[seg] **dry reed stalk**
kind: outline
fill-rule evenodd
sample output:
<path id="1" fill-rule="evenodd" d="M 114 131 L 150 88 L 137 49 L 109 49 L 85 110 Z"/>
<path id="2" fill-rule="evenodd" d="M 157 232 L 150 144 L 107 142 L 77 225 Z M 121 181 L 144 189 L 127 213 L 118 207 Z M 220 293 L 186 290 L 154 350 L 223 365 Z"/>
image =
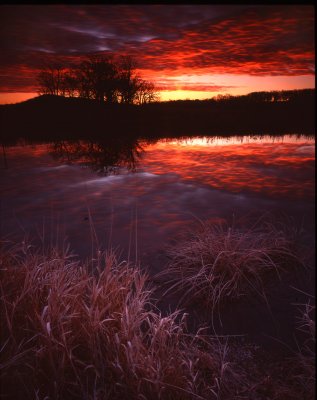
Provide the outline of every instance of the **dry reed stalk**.
<path id="1" fill-rule="evenodd" d="M 45 253 L 27 245 L 8 246 L 3 243 L 0 256 L 1 292 L 1 357 L 0 366 L 3 398 L 28 399 L 159 399 L 165 400 L 202 399 L 217 399 L 223 393 L 227 393 L 233 385 L 231 374 L 231 364 L 227 362 L 226 347 L 219 340 L 207 338 L 199 333 L 191 335 L 186 332 L 185 320 L 178 311 L 163 318 L 149 303 L 150 292 L 146 285 L 146 276 L 138 269 L 124 262 L 120 263 L 112 252 L 97 254 L 94 265 L 82 263 L 69 254 L 53 249 Z"/>

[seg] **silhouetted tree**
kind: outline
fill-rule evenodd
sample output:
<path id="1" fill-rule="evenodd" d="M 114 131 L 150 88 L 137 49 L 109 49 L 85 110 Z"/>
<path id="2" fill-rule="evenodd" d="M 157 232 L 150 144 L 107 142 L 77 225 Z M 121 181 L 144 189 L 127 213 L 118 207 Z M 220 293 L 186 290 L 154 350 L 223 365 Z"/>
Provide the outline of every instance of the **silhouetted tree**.
<path id="1" fill-rule="evenodd" d="M 112 57 L 106 57 L 98 55 L 92 55 L 82 62 L 77 69 L 64 69 L 60 66 L 51 66 L 46 68 L 38 75 L 39 91 L 42 94 L 47 94 L 60 95 L 68 97 L 79 97 L 98 100 L 100 102 L 106 102 L 111 103 L 118 102 L 128 104 L 140 104 L 149 103 L 157 100 L 158 96 L 153 83 L 143 80 L 140 76 L 136 74 L 136 64 L 134 60 L 131 56 L 122 57 L 119 63 L 115 63 Z"/>
<path id="2" fill-rule="evenodd" d="M 138 85 L 138 90 L 137 90 L 135 102 L 138 104 L 142 104 L 154 102 L 159 100 L 159 96 L 155 89 L 155 85 L 151 82 L 150 82 L 140 79 Z"/>
<path id="3" fill-rule="evenodd" d="M 60 95 L 62 94 L 61 90 L 61 86 L 63 73 L 63 67 L 59 65 L 49 65 L 42 71 L 38 74 L 37 78 L 39 86 L 39 90 L 40 94 L 45 94 Z"/>
<path id="4" fill-rule="evenodd" d="M 121 58 L 119 69 L 118 94 L 121 103 L 132 104 L 134 101 L 138 88 L 140 78 L 135 74 L 135 63 L 131 56 L 125 56 Z"/>
<path id="5" fill-rule="evenodd" d="M 63 96 L 70 97 L 78 97 L 79 95 L 79 80 L 77 74 L 72 71 L 68 72 L 63 73 L 61 83 L 61 92 Z"/>
<path id="6" fill-rule="evenodd" d="M 215 98 L 216 101 L 229 101 L 233 99 L 235 97 L 229 94 L 218 94 Z"/>
<path id="7" fill-rule="evenodd" d="M 109 102 L 116 102 L 116 96 L 118 77 L 117 67 L 110 58 L 98 56 L 91 56 L 81 64 L 78 72 L 79 92 L 81 97 L 92 98 L 102 102 L 106 101 Z"/>

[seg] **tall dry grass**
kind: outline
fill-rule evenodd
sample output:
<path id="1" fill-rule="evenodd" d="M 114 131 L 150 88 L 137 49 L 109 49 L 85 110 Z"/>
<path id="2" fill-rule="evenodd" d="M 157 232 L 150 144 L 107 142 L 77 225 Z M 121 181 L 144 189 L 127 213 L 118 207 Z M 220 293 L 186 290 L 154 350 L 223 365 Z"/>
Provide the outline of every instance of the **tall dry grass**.
<path id="1" fill-rule="evenodd" d="M 235 379 L 234 370 L 227 359 L 227 346 L 216 339 L 208 338 L 201 334 L 191 335 L 186 332 L 186 321 L 179 311 L 164 317 L 155 311 L 149 300 L 150 292 L 146 285 L 147 277 L 136 268 L 124 262 L 119 262 L 112 252 L 98 253 L 95 259 L 84 264 L 67 252 L 54 249 L 39 251 L 24 243 L 12 246 L 1 242 L 0 268 L 1 280 L 1 394 L 3 399 L 71 399 L 100 400 L 108 399 L 171 400 L 232 398 Z"/>
<path id="2" fill-rule="evenodd" d="M 168 288 L 165 293 L 178 292 L 182 294 L 180 302 L 197 299 L 209 306 L 213 309 L 227 301 L 234 300 L 254 292 L 266 299 L 265 286 L 270 279 L 279 279 L 282 273 L 297 265 L 304 266 L 294 247 L 296 232 L 273 224 L 268 221 L 260 221 L 250 227 L 230 225 L 223 223 L 201 223 L 197 229 L 189 231 L 176 239 L 175 244 L 170 245 L 166 251 L 169 261 L 166 269 L 158 274 L 158 278 L 166 282 Z"/>

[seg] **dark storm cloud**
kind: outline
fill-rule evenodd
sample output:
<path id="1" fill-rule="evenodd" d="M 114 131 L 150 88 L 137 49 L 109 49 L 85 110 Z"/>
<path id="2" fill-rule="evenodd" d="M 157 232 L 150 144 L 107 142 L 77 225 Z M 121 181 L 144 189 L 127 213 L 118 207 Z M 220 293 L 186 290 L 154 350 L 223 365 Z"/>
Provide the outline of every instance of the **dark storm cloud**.
<path id="1" fill-rule="evenodd" d="M 138 61 L 139 68 L 154 71 L 182 71 L 195 70 L 201 73 L 226 73 L 260 75 L 302 75 L 314 73 L 314 9 L 310 6 L 261 6 L 161 5 L 140 5 L 136 6 L 118 5 L 62 5 L 30 6 L 1 6 L 1 91 L 29 91 L 34 85 L 34 75 L 42 65 L 55 59 L 69 63 L 79 62 L 85 54 L 97 52 L 134 55 Z"/>

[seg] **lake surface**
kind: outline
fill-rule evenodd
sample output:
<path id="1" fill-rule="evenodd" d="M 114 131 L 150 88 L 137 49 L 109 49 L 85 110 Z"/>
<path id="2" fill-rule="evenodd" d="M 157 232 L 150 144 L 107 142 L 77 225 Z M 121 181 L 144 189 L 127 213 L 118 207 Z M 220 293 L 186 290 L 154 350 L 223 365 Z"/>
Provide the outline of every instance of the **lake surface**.
<path id="1" fill-rule="evenodd" d="M 1 177 L 1 236 L 22 239 L 26 233 L 35 242 L 42 240 L 46 244 L 67 239 L 75 253 L 86 258 L 97 245 L 104 247 L 110 245 L 120 250 L 123 258 L 133 260 L 138 259 L 143 266 L 156 273 L 161 267 L 156 257 L 168 242 L 185 229 L 193 226 L 198 220 L 209 221 L 227 220 L 232 221 L 253 212 L 260 215 L 269 212 L 277 215 L 283 213 L 298 223 L 302 223 L 312 236 L 314 231 L 315 169 L 315 139 L 303 136 L 263 137 L 239 137 L 221 138 L 199 137 L 179 139 L 163 139 L 152 143 L 142 140 L 130 143 L 104 142 L 58 142 L 49 144 L 23 145 L 6 148 L 6 160 L 2 156 Z"/>

